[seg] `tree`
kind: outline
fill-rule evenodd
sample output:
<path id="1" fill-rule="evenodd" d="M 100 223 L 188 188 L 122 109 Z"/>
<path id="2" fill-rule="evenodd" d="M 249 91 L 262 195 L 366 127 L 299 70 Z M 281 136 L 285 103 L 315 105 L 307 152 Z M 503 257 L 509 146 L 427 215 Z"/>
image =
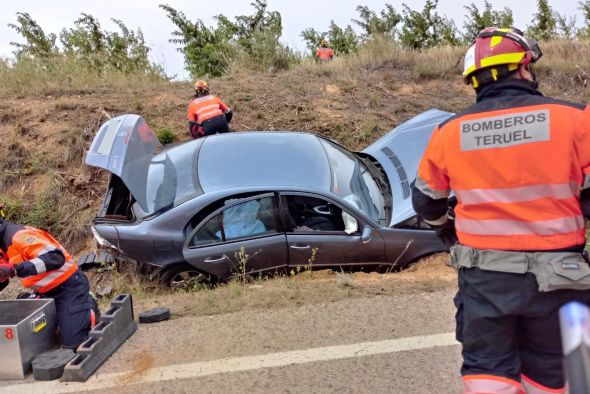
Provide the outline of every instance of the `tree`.
<path id="1" fill-rule="evenodd" d="M 218 25 L 207 28 L 199 18 L 193 23 L 187 18 L 185 14 L 167 5 L 159 5 L 178 29 L 172 33 L 173 37 L 170 42 L 179 46 L 178 50 L 184 54 L 185 60 L 185 68 L 194 76 L 218 76 L 224 73 L 229 63 L 239 56 L 244 55 L 261 68 L 286 68 L 296 57 L 292 50 L 279 42 L 282 32 L 282 19 L 280 13 L 275 11 L 267 11 L 267 0 L 256 0 L 251 4 L 254 8 L 254 13 L 250 15 L 241 15 L 232 20 L 223 15 L 218 15 L 214 18 Z"/>
<path id="2" fill-rule="evenodd" d="M 528 26 L 527 32 L 529 36 L 537 40 L 541 40 L 546 41 L 556 37 L 557 35 L 557 28 L 558 20 L 547 0 L 537 0 L 537 4 L 538 12 L 535 14 L 530 26 Z"/>
<path id="3" fill-rule="evenodd" d="M 403 16 L 402 20 L 403 24 L 399 39 L 403 46 L 412 49 L 419 50 L 442 45 L 456 45 L 460 43 L 457 30 L 453 21 L 439 15 L 436 10 L 438 4 L 438 0 L 426 0 L 423 10 L 420 12 L 413 10 L 404 3 L 402 12 Z"/>
<path id="4" fill-rule="evenodd" d="M 584 2 L 580 1 L 578 4 L 579 6 L 578 8 L 582 11 L 584 19 L 584 26 L 577 31 L 577 36 L 582 39 L 590 39 L 590 0 L 585 0 Z"/>
<path id="5" fill-rule="evenodd" d="M 38 59 L 42 59 L 47 58 L 58 53 L 58 49 L 56 46 L 56 34 L 46 34 L 37 22 L 27 13 L 17 12 L 17 24 L 8 23 L 8 26 L 18 32 L 26 41 L 24 44 L 13 42 L 9 44 L 16 47 L 15 56 L 18 58 L 28 57 Z"/>
<path id="6" fill-rule="evenodd" d="M 336 55 L 348 54 L 356 51 L 359 45 L 360 39 L 349 24 L 344 28 L 339 27 L 333 20 L 330 23 L 329 30 L 326 32 L 319 32 L 312 28 L 305 29 L 300 35 L 306 44 L 307 48 L 313 52 L 319 47 L 324 39 L 328 40 Z"/>
<path id="7" fill-rule="evenodd" d="M 63 29 L 60 35 L 60 40 L 64 48 L 64 54 L 98 71 L 102 71 L 107 67 L 112 67 L 117 70 L 127 73 L 150 71 L 151 66 L 148 56 L 149 50 L 145 43 L 143 35 L 140 29 L 136 31 L 130 30 L 121 20 L 111 19 L 121 32 L 110 32 L 102 28 L 98 20 L 91 15 L 82 13 L 80 17 L 74 22 L 75 28 Z"/>
<path id="8" fill-rule="evenodd" d="M 231 31 L 227 29 L 214 29 L 206 27 L 203 22 L 199 19 L 194 23 L 189 20 L 184 13 L 173 8 L 167 5 L 158 6 L 163 9 L 171 21 L 176 25 L 177 29 L 171 33 L 173 38 L 168 41 L 179 46 L 178 51 L 184 54 L 185 67 L 190 74 L 194 76 L 205 75 L 218 76 L 222 74 L 227 62 L 231 49 L 226 43 L 229 39 Z"/>
<path id="9" fill-rule="evenodd" d="M 353 19 L 352 22 L 363 29 L 363 38 L 367 39 L 373 36 L 378 35 L 389 36 L 394 37 L 398 23 L 401 21 L 402 17 L 395 9 L 392 5 L 386 3 L 384 9 L 380 11 L 380 16 L 374 11 L 370 10 L 368 6 L 357 6 L 356 10 L 359 14 L 359 19 Z"/>
<path id="10" fill-rule="evenodd" d="M 560 38 L 567 39 L 572 39 L 576 37 L 578 33 L 578 29 L 576 26 L 577 21 L 575 16 L 569 18 L 562 14 L 556 13 L 557 24 L 558 34 Z"/>
<path id="11" fill-rule="evenodd" d="M 512 28 L 514 22 L 512 10 L 507 7 L 501 10 L 493 10 L 491 3 L 485 0 L 484 5 L 484 9 L 480 11 L 474 3 L 468 6 L 463 6 L 467 13 L 465 16 L 466 19 L 463 26 L 465 30 L 464 35 L 464 42 L 470 44 L 476 38 L 480 31 L 488 27 Z"/>

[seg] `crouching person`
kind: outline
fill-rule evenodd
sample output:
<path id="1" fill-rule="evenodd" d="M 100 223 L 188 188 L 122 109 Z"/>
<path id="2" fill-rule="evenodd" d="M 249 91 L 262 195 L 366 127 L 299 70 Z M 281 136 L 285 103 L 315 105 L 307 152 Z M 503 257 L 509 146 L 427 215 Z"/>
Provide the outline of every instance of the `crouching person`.
<path id="1" fill-rule="evenodd" d="M 61 341 L 64 348 L 75 349 L 88 338 L 89 331 L 96 322 L 99 312 L 97 304 L 89 292 L 89 283 L 85 274 L 81 272 L 71 256 L 51 235 L 44 231 L 34 228 L 17 224 L 13 224 L 0 217 L 0 263 L 0 291 L 6 287 L 10 278 L 19 277 L 23 286 L 32 290 L 42 298 L 53 298 L 55 302 L 57 321 Z"/>

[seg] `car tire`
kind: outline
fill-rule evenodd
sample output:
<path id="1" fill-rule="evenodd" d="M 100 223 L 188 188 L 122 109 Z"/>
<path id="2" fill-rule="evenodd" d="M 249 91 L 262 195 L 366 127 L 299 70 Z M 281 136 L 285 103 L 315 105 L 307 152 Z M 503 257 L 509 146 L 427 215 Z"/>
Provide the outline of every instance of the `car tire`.
<path id="1" fill-rule="evenodd" d="M 187 264 L 175 265 L 162 269 L 158 276 L 159 282 L 168 287 L 175 289 L 184 289 L 191 288 L 195 286 L 206 285 L 212 283 L 212 278 L 193 267 Z"/>

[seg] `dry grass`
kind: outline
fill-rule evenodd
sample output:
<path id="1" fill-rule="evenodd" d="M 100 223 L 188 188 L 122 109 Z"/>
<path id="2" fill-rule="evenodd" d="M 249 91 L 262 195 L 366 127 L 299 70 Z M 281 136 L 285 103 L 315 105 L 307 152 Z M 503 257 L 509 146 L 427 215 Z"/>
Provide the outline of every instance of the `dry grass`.
<path id="1" fill-rule="evenodd" d="M 461 72 L 460 68 L 465 49 L 460 47 L 449 47 L 433 48 L 423 52 L 404 49 L 397 44 L 389 40 L 381 38 L 373 40 L 356 53 L 350 55 L 337 58 L 329 64 L 318 64 L 308 61 L 301 66 L 309 72 L 317 75 L 340 76 L 345 75 L 353 77 L 355 72 L 368 72 L 383 68 L 389 68 L 393 70 L 411 70 L 415 79 L 434 78 L 451 78 Z"/>
<path id="2" fill-rule="evenodd" d="M 120 91 L 139 91 L 168 83 L 163 78 L 155 73 L 151 74 L 138 73 L 134 74 L 127 74 L 114 70 L 106 69 L 100 72 L 90 70 L 81 64 L 65 57 L 56 57 L 43 64 L 31 61 L 23 61 L 12 65 L 7 60 L 0 60 L 0 97 L 92 93 L 99 91 L 115 92 Z"/>

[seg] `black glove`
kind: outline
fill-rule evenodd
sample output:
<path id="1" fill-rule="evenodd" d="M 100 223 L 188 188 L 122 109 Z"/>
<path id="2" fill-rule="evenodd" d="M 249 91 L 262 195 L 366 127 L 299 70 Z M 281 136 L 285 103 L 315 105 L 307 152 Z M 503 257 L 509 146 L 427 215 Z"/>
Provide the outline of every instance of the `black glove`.
<path id="1" fill-rule="evenodd" d="M 15 276 L 16 272 L 14 267 L 11 263 L 10 265 L 0 265 L 0 282 L 4 282 L 11 278 Z"/>
<path id="2" fill-rule="evenodd" d="M 0 292 L 2 291 L 8 286 L 9 282 L 7 279 L 6 281 L 0 282 Z"/>
<path id="3" fill-rule="evenodd" d="M 437 226 L 431 225 L 435 232 L 438 238 L 449 248 L 456 244 L 458 241 L 455 228 L 455 223 L 454 219 L 449 218 L 444 224 Z"/>

